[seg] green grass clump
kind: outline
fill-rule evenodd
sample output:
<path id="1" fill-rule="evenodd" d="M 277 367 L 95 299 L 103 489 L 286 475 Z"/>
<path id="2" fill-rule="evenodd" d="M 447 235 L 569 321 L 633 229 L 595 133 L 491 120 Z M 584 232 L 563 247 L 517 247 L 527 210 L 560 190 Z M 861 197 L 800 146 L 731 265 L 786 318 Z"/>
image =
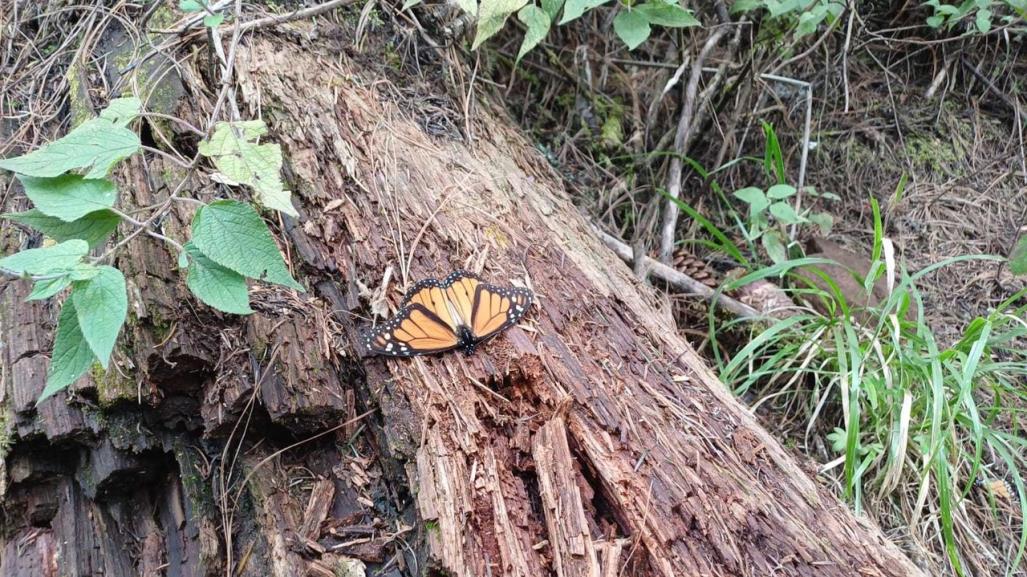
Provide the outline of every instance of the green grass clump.
<path id="1" fill-rule="evenodd" d="M 793 288 L 801 296 L 826 299 L 836 307 L 834 314 L 822 315 L 808 309 L 765 327 L 729 360 L 718 357 L 720 378 L 738 394 L 756 394 L 762 402 L 770 400 L 804 422 L 807 446 L 815 436 L 825 437 L 836 456 L 822 470 L 833 473 L 857 511 L 863 508 L 866 494 L 877 503 L 887 501 L 899 508 L 912 529 L 924 522 L 943 545 L 954 575 L 964 575 L 978 535 L 972 535 L 965 501 L 983 484 L 1002 479 L 1015 489 L 1012 496 L 1021 516 L 1018 539 L 1010 550 L 1005 571 L 1012 575 L 1023 559 L 1027 535 L 1022 519 L 1027 517 L 1023 473 L 1027 468 L 1027 442 L 1022 417 L 1027 404 L 1027 305 L 1022 305 L 1026 291 L 1016 293 L 987 315 L 970 321 L 956 342 L 943 347 L 926 321 L 917 281 L 951 264 L 969 259 L 1002 260 L 992 256 L 967 256 L 948 259 L 911 275 L 883 256 L 880 218 L 875 205 L 876 233 L 873 267 L 864 285 L 869 290 L 880 275 L 887 275 L 894 287 L 886 301 L 873 309 L 857 310 L 847 304 L 831 278 L 821 275 L 829 289 Z M 738 287 L 762 278 L 778 277 L 799 266 L 829 262 L 810 258 L 787 261 L 755 272 L 731 284 Z M 991 512 L 1000 526 L 1012 523 L 991 498 Z M 734 323 L 720 324 L 711 317 L 712 337 Z"/>

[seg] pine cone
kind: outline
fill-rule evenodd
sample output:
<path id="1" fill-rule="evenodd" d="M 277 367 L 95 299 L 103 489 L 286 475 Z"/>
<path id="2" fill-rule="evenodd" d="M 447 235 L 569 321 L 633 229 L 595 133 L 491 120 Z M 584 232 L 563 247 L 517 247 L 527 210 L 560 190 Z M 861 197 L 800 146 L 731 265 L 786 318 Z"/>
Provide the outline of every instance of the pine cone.
<path id="1" fill-rule="evenodd" d="M 718 280 L 716 275 L 705 262 L 683 248 L 679 248 L 674 251 L 672 263 L 673 268 L 690 277 L 712 288 L 718 287 Z"/>

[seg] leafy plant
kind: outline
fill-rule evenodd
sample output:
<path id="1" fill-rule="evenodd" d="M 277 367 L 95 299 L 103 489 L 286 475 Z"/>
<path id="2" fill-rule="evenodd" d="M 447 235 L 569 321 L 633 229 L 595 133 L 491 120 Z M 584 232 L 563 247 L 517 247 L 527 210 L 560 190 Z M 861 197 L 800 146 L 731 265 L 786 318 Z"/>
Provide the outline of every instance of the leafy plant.
<path id="1" fill-rule="evenodd" d="M 219 26 L 224 21 L 224 14 L 220 13 L 215 13 L 211 8 L 206 0 L 180 0 L 179 4 L 179 8 L 186 13 L 193 13 L 206 12 L 203 21 L 204 25 L 211 28 Z"/>
<path id="2" fill-rule="evenodd" d="M 538 0 L 480 0 L 458 0 L 457 4 L 467 13 L 477 18 L 477 29 L 471 50 L 477 50 L 482 44 L 501 30 L 510 16 L 516 14 L 519 21 L 527 28 L 517 55 L 518 61 L 540 43 L 547 35 L 553 24 L 565 25 L 579 18 L 589 11 L 607 4 L 612 0 Z M 650 37 L 652 26 L 679 28 L 701 25 L 690 10 L 682 7 L 673 0 L 646 0 L 640 3 L 629 0 L 619 0 L 620 11 L 613 21 L 614 31 L 631 51 Z M 422 0 L 406 0 L 402 8 L 406 10 L 421 3 Z"/>
<path id="3" fill-rule="evenodd" d="M 813 224 L 819 228 L 820 234 L 826 236 L 832 230 L 833 218 L 827 213 L 815 212 L 807 208 L 798 213 L 789 201 L 797 192 L 796 187 L 786 184 L 777 184 L 766 190 L 755 187 L 747 187 L 734 192 L 734 196 L 748 205 L 748 221 L 742 232 L 750 243 L 759 240 L 773 262 L 778 264 L 789 259 L 789 250 L 793 244 L 789 239 L 783 227 L 792 225 Z M 809 186 L 805 191 L 812 197 L 818 194 Z"/>
<path id="4" fill-rule="evenodd" d="M 14 172 L 34 206 L 31 210 L 1 216 L 36 230 L 50 238 L 43 247 L 27 249 L 0 259 L 0 271 L 35 282 L 28 300 L 49 299 L 69 289 L 60 311 L 47 383 L 40 401 L 69 386 L 97 363 L 106 370 L 129 308 L 124 274 L 107 263 L 124 243 L 142 232 L 173 247 L 179 254 L 179 267 L 185 270 L 187 286 L 201 301 L 217 309 L 234 314 L 250 314 L 247 279 L 261 280 L 302 291 L 302 287 L 291 275 L 265 223 L 253 207 L 239 200 L 220 200 L 199 206 L 192 221 L 191 240 L 184 245 L 153 230 L 149 223 L 160 215 L 155 213 L 149 221 L 138 221 L 117 210 L 118 189 L 107 174 L 121 161 L 143 150 L 138 135 L 127 127 L 141 112 L 141 102 L 135 98 L 116 99 L 96 118 L 90 119 L 59 139 L 25 155 L 0 161 L 0 168 Z M 279 177 L 282 160 L 278 145 L 257 143 L 267 130 L 262 120 L 218 124 L 212 135 L 199 144 L 199 154 L 208 157 L 219 171 L 211 177 L 225 184 L 250 186 L 260 204 L 287 214 L 297 215 Z M 115 247 L 97 256 L 89 256 L 92 249 L 103 246 L 123 221 L 137 228 Z M 177 192 L 157 212 L 167 211 Z"/>
<path id="5" fill-rule="evenodd" d="M 965 0 L 957 5 L 944 3 L 939 0 L 927 0 L 924 5 L 932 8 L 933 14 L 926 19 L 926 24 L 933 28 L 940 28 L 951 29 L 960 23 L 971 18 L 973 22 L 968 28 L 967 33 L 975 33 L 986 34 L 993 28 L 996 18 L 1007 25 L 1018 19 L 1027 19 L 1027 0 Z"/>
<path id="6" fill-rule="evenodd" d="M 793 31 L 794 38 L 799 39 L 815 32 L 821 24 L 826 23 L 830 26 L 834 26 L 845 9 L 845 3 L 834 0 L 739 0 L 733 4 L 731 10 L 736 13 L 747 14 L 764 11 L 771 20 L 781 23 L 784 27 Z"/>

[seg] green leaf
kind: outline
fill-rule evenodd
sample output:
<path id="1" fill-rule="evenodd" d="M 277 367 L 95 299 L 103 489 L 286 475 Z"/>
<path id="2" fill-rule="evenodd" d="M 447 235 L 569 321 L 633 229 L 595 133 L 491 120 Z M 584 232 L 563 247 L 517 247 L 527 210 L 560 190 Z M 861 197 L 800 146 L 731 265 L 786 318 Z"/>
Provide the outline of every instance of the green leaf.
<path id="1" fill-rule="evenodd" d="M 106 179 L 85 179 L 73 173 L 54 177 L 44 177 L 18 176 L 25 190 L 26 194 L 40 212 L 67 222 L 72 222 L 92 212 L 112 207 L 117 197 L 117 191 L 113 183 Z"/>
<path id="2" fill-rule="evenodd" d="M 30 227 L 59 242 L 77 238 L 86 241 L 91 249 L 104 243 L 107 239 L 116 229 L 120 221 L 120 216 L 107 209 L 91 212 L 71 222 L 66 222 L 58 218 L 46 215 L 37 209 L 32 209 L 26 212 L 4 214 L 0 216 Z"/>
<path id="3" fill-rule="evenodd" d="M 766 192 L 766 196 L 771 199 L 778 200 L 788 198 L 796 194 L 796 188 L 793 186 L 785 184 L 779 184 L 770 187 Z"/>
<path id="4" fill-rule="evenodd" d="M 75 266 L 89 252 L 89 246 L 85 241 L 78 239 L 73 239 L 48 247 L 24 250 L 4 258 L 0 260 L 0 268 L 11 272 L 16 275 L 45 275 L 57 272 L 64 272 Z"/>
<path id="5" fill-rule="evenodd" d="M 178 254 L 178 260 L 177 264 L 179 269 L 184 269 L 188 268 L 189 264 L 189 260 L 188 256 L 187 251 L 183 251 Z M 188 247 L 192 243 L 188 243 Z"/>
<path id="6" fill-rule="evenodd" d="M 481 44 L 501 30 L 507 19 L 510 15 L 516 12 L 527 3 L 527 0 L 482 0 L 478 10 L 477 32 L 472 45 L 472 50 L 476 50 Z"/>
<path id="7" fill-rule="evenodd" d="M 641 44 L 649 37 L 651 30 L 648 19 L 642 14 L 636 10 L 626 11 L 619 12 L 613 22 L 614 31 L 630 50 L 632 50 Z"/>
<path id="8" fill-rule="evenodd" d="M 761 237 L 761 242 L 768 255 L 775 264 L 783 262 L 787 260 L 787 250 L 778 231 L 774 230 L 767 230 Z"/>
<path id="9" fill-rule="evenodd" d="M 542 9 L 549 17 L 550 22 L 555 21 L 560 10 L 564 4 L 564 0 L 541 0 Z"/>
<path id="10" fill-rule="evenodd" d="M 211 158 L 218 170 L 234 184 L 246 184 L 254 189 L 257 201 L 264 206 L 295 217 L 299 215 L 291 204 L 291 194 L 284 189 L 280 174 L 283 159 L 279 144 L 258 144 L 259 137 L 267 133 L 266 125 L 260 120 L 240 122 L 219 122 L 209 140 L 200 143 L 198 149 L 201 154 Z"/>
<path id="11" fill-rule="evenodd" d="M 476 0 L 456 0 L 458 6 L 465 12 L 473 16 L 476 16 L 478 11 L 478 5 Z"/>
<path id="12" fill-rule="evenodd" d="M 819 229 L 821 236 L 825 236 L 829 235 L 833 227 L 833 218 L 830 214 L 824 213 L 812 213 L 808 215 L 808 220 L 817 226 Z"/>
<path id="13" fill-rule="evenodd" d="M 985 34 L 989 32 L 991 28 L 991 21 L 992 13 L 990 9 L 986 8 L 982 8 L 977 11 L 975 19 L 976 27 L 980 33 Z"/>
<path id="14" fill-rule="evenodd" d="M 1010 270 L 1017 275 L 1027 275 L 1027 233 L 1020 238 L 1009 257 L 1010 265 Z"/>
<path id="15" fill-rule="evenodd" d="M 249 314 L 253 312 L 249 305 L 248 289 L 245 277 L 216 263 L 201 252 L 193 243 L 189 242 L 185 246 L 191 260 L 187 275 L 187 286 L 205 304 L 222 311 L 235 314 Z"/>
<path id="16" fill-rule="evenodd" d="M 563 25 L 578 18 L 583 15 L 586 11 L 607 3 L 610 0 L 567 0 L 564 8 L 563 17 L 558 24 Z"/>
<path id="17" fill-rule="evenodd" d="M 657 0 L 636 6 L 632 10 L 638 12 L 644 16 L 650 24 L 674 28 L 697 26 L 701 24 L 690 11 L 676 4 L 671 4 Z"/>
<path id="18" fill-rule="evenodd" d="M 220 200 L 200 208 L 196 213 L 192 224 L 193 244 L 205 255 L 217 263 L 244 276 L 277 284 L 303 291 L 303 287 L 293 279 L 266 225 L 253 208 L 247 204 L 231 200 Z"/>
<path id="19" fill-rule="evenodd" d="M 421 4 L 422 0 L 406 0 L 401 8 L 401 12 L 409 9 L 420 4 Z"/>
<path id="20" fill-rule="evenodd" d="M 925 22 L 929 27 L 934 28 L 938 28 L 943 25 L 945 20 L 944 16 L 939 15 L 935 15 L 927 18 Z"/>
<path id="21" fill-rule="evenodd" d="M 734 192 L 734 196 L 749 205 L 751 214 L 756 214 L 765 210 L 770 203 L 770 201 L 761 189 L 754 187 L 747 187 Z"/>
<path id="22" fill-rule="evenodd" d="M 736 0 L 731 7 L 730 12 L 734 14 L 743 14 L 761 8 L 765 7 L 765 2 L 762 0 Z"/>
<path id="23" fill-rule="evenodd" d="M 84 176 L 88 179 L 96 179 L 103 178 L 115 164 L 140 150 L 141 143 L 137 134 L 104 118 L 95 118 L 81 124 L 65 136 L 21 157 L 0 160 L 0 168 L 21 174 L 39 177 L 54 177 L 75 169 L 89 169 Z"/>
<path id="24" fill-rule="evenodd" d="M 769 210 L 770 214 L 774 216 L 777 220 L 786 224 L 798 224 L 806 222 L 806 219 L 799 215 L 791 205 L 787 202 L 779 201 L 770 205 Z"/>
<path id="25" fill-rule="evenodd" d="M 140 114 L 142 107 L 141 101 L 135 97 L 116 98 L 110 102 L 107 108 L 100 113 L 99 117 L 109 121 L 116 126 L 125 127 L 136 117 Z"/>
<path id="26" fill-rule="evenodd" d="M 224 20 L 224 13 L 219 13 L 217 14 L 209 14 L 203 18 L 203 25 L 209 28 L 214 28 L 221 25 Z"/>
<path id="27" fill-rule="evenodd" d="M 795 38 L 802 38 L 815 32 L 817 28 L 827 15 L 827 8 L 823 5 L 818 5 L 813 10 L 805 11 L 800 14 L 795 32 Z"/>
<path id="28" fill-rule="evenodd" d="M 93 278 L 87 281 L 75 281 L 71 297 L 77 312 L 80 330 L 103 368 L 107 368 L 110 355 L 126 317 L 128 305 L 126 284 L 124 276 L 118 269 L 108 266 L 101 266 Z"/>
<path id="29" fill-rule="evenodd" d="M 27 298 L 26 301 L 40 300 L 44 300 L 57 294 L 71 283 L 71 280 L 66 274 L 55 278 L 40 280 L 36 282 L 31 293 Z"/>
<path id="30" fill-rule="evenodd" d="M 523 7 L 518 13 L 518 19 L 528 27 L 517 56 L 517 63 L 528 52 L 540 43 L 545 37 L 550 29 L 551 19 L 547 12 L 531 3 Z"/>
<path id="31" fill-rule="evenodd" d="M 89 280 L 99 274 L 101 267 L 88 263 L 79 263 L 67 271 L 68 278 L 73 281 L 84 281 Z"/>
<path id="32" fill-rule="evenodd" d="M 78 317 L 74 304 L 73 299 L 69 298 L 64 301 L 59 318 L 51 361 L 48 372 L 47 383 L 37 403 L 62 390 L 74 382 L 89 370 L 96 358 L 86 341 L 80 329 Z"/>
<path id="33" fill-rule="evenodd" d="M 197 0 L 180 0 L 179 5 L 179 9 L 183 11 L 191 13 L 201 11 L 204 9 L 204 4 L 203 4 Z"/>

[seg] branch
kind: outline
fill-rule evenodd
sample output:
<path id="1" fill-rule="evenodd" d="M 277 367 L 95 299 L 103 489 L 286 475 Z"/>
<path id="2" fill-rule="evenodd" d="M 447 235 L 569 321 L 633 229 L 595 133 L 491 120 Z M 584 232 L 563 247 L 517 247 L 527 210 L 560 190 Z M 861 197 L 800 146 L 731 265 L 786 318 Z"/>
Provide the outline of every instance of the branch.
<path id="1" fill-rule="evenodd" d="M 659 256 L 660 260 L 665 263 L 670 262 L 673 249 L 679 209 L 675 201 L 680 197 L 683 163 L 681 158 L 684 154 L 692 126 L 698 86 L 705 59 L 728 29 L 725 25 L 717 28 L 707 40 L 693 64 L 688 83 L 685 89 L 684 101 L 675 136 L 674 149 L 667 180 L 667 188 L 668 197 L 662 227 Z"/>
<path id="2" fill-rule="evenodd" d="M 601 240 L 623 260 L 628 263 L 642 262 L 649 273 L 676 288 L 680 290 L 700 295 L 713 305 L 718 306 L 742 319 L 755 320 L 761 317 L 760 313 L 753 308 L 735 299 L 725 295 L 667 265 L 645 256 L 636 261 L 632 248 L 613 236 L 593 226 L 594 230 Z"/>

